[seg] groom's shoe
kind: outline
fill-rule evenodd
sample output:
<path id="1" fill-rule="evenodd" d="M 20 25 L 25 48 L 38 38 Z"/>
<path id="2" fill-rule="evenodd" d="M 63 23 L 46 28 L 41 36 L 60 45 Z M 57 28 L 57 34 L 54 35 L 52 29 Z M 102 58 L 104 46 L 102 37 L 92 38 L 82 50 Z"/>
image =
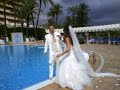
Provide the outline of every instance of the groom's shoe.
<path id="1" fill-rule="evenodd" d="M 48 78 L 51 80 L 52 80 L 52 77 Z"/>

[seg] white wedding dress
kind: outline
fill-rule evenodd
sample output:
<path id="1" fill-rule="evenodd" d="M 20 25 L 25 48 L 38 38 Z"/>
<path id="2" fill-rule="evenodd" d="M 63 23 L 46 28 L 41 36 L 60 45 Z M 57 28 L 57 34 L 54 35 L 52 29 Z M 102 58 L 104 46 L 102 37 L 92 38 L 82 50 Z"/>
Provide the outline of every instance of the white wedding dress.
<path id="1" fill-rule="evenodd" d="M 119 77 L 115 74 L 111 73 L 106 73 L 94 72 L 93 68 L 91 66 L 88 61 L 88 54 L 84 53 L 83 52 L 80 47 L 80 45 L 78 41 L 77 37 L 72 27 L 70 26 L 69 25 L 69 29 L 71 37 L 73 42 L 73 46 L 69 52 L 64 55 L 59 67 L 56 81 L 60 86 L 64 88 L 67 87 L 74 90 L 83 90 L 83 87 L 86 85 L 91 85 L 92 83 L 92 79 L 90 78 L 94 77 L 107 76 L 115 77 Z"/>
<path id="2" fill-rule="evenodd" d="M 65 55 L 63 60 L 60 64 L 58 72 L 58 82 L 56 83 L 60 84 L 60 86 L 64 88 L 67 87 L 68 87 L 74 90 L 82 90 L 84 85 L 91 85 L 91 79 L 86 71 L 86 68 L 81 64 L 79 64 L 74 54 L 73 48 L 71 48 L 70 52 Z M 88 58 L 87 54 L 84 54 L 86 58 L 87 61 Z"/>

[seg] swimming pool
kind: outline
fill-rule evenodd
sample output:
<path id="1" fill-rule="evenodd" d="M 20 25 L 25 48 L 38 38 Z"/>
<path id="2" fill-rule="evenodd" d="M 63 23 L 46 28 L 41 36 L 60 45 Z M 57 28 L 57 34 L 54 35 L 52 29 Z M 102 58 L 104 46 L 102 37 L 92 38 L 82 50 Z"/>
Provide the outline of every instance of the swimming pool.
<path id="1" fill-rule="evenodd" d="M 49 79 L 49 72 L 48 55 L 43 54 L 44 46 L 38 45 L 15 45 L 13 46 L 0 46 L 0 90 L 20 90 L 35 84 L 40 83 L 44 81 Z M 54 74 L 55 76 L 55 71 Z"/>

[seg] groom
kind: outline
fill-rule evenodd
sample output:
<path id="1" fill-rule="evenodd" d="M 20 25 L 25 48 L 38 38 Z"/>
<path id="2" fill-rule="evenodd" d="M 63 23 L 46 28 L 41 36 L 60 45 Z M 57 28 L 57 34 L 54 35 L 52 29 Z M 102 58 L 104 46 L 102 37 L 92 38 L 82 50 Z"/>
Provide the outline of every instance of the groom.
<path id="1" fill-rule="evenodd" d="M 61 39 L 59 37 L 61 36 L 60 33 L 54 31 L 54 26 L 49 26 L 49 34 L 45 35 L 45 46 L 44 53 L 48 53 L 47 52 L 49 46 L 49 77 L 51 81 L 53 77 L 53 71 L 55 62 L 57 58 L 56 57 L 57 54 L 61 52 L 62 52 L 62 48 L 60 43 L 61 41 Z"/>

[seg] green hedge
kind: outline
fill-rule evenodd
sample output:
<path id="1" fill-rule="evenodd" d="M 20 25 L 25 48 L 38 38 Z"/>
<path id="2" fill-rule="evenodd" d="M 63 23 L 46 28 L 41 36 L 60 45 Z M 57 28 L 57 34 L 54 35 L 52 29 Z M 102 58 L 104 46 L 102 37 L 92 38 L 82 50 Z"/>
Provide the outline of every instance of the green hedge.
<path id="1" fill-rule="evenodd" d="M 32 28 L 28 28 L 28 37 L 32 37 L 31 36 L 35 37 L 35 30 L 37 35 L 37 40 L 44 40 L 44 37 L 46 33 L 44 29 L 36 28 L 38 29 L 34 28 L 36 29 Z M 11 41 L 11 33 L 18 32 L 22 32 L 24 36 L 24 41 L 26 37 L 27 37 L 26 34 L 26 28 L 23 28 L 23 29 L 19 27 L 15 28 L 7 28 L 7 36 Z M 0 26 L 0 37 L 5 35 L 4 27 L 2 26 Z"/>

